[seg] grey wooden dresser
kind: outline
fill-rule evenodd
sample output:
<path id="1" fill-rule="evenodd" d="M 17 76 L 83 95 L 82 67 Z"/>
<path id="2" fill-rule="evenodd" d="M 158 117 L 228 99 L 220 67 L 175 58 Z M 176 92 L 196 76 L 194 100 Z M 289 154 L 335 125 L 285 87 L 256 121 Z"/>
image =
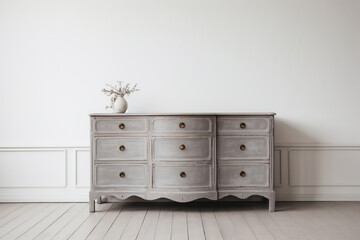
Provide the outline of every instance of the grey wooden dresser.
<path id="1" fill-rule="evenodd" d="M 90 211 L 95 212 L 95 199 L 101 204 L 101 197 L 110 196 L 122 200 L 132 196 L 137 196 L 146 200 L 154 200 L 160 198 L 165 198 L 180 202 L 187 202 L 202 198 L 214 200 L 223 198 L 230 195 L 243 199 L 247 198 L 252 195 L 259 195 L 269 199 L 269 211 L 274 211 L 275 205 L 275 194 L 273 188 L 273 135 L 274 113 L 202 113 L 196 114 L 90 114 L 91 120 L 91 174 Z"/>

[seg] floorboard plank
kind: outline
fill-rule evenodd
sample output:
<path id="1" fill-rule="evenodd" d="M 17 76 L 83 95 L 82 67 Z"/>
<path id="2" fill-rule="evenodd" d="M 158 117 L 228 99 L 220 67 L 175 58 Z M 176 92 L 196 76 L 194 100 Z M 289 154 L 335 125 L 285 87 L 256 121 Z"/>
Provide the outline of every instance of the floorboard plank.
<path id="1" fill-rule="evenodd" d="M 275 240 L 275 238 L 269 230 L 263 223 L 256 214 L 251 211 L 243 213 L 243 215 L 244 219 L 249 226 L 252 231 L 255 235 L 257 239 L 262 240 Z"/>
<path id="2" fill-rule="evenodd" d="M 23 240 L 27 240 L 36 238 L 39 234 L 40 234 L 66 212 L 75 204 L 72 203 L 61 203 L 57 209 L 56 207 L 56 210 L 52 212 L 30 229 L 23 234 L 18 238 L 16 239 Z"/>
<path id="3" fill-rule="evenodd" d="M 0 237 L 4 236 L 5 235 L 16 228 L 20 225 L 24 223 L 29 219 L 35 215 L 40 211 L 47 208 L 49 204 L 37 204 L 27 211 L 24 212 L 18 216 L 0 227 Z"/>
<path id="4" fill-rule="evenodd" d="M 199 212 L 201 213 L 201 217 L 203 224 L 204 231 L 206 239 L 207 240 L 221 240 L 223 239 L 220 228 L 217 222 L 216 218 L 212 209 L 203 209 Z"/>
<path id="5" fill-rule="evenodd" d="M 22 206 L 16 209 L 0 219 L 0 227 L 6 224 L 16 218 L 30 210 L 35 206 L 37 205 L 35 204 L 23 204 Z"/>
<path id="6" fill-rule="evenodd" d="M 205 240 L 205 235 L 202 221 L 199 209 L 195 208 L 196 209 L 192 208 L 192 209 L 187 210 L 188 232 L 188 236 L 189 240 Z"/>
<path id="7" fill-rule="evenodd" d="M 6 204 L 0 204 L 0 219 L 5 216 L 9 214 L 19 208 L 24 206 L 25 205 L 18 203 L 14 204 L 10 204 L 8 203 Z"/>
<path id="8" fill-rule="evenodd" d="M 360 218 L 360 211 L 359 211 L 351 205 L 345 202 L 332 202 L 333 206 L 334 204 L 334 209 L 339 215 L 339 220 L 341 220 L 341 222 L 345 223 L 347 227 L 351 229 L 354 227 L 359 226 Z M 360 226 L 358 229 L 360 230 Z"/>
<path id="9" fill-rule="evenodd" d="M 112 208 L 110 209 L 96 226 L 90 234 L 86 239 L 89 240 L 95 240 L 102 239 L 105 235 L 113 223 L 120 213 L 123 207 L 123 205 L 121 204 L 113 204 Z"/>
<path id="10" fill-rule="evenodd" d="M 254 208 L 256 207 L 252 208 L 259 217 L 264 224 L 265 224 L 275 237 L 277 239 L 282 240 L 280 239 L 289 240 L 289 239 L 296 240 L 310 240 L 311 238 L 297 225 L 292 223 L 293 219 L 286 219 L 282 218 L 283 211 L 271 212 L 264 208 L 260 209 L 256 209 Z"/>
<path id="11" fill-rule="evenodd" d="M 170 240 L 171 238 L 172 225 L 173 215 L 173 209 L 170 207 L 163 207 L 160 212 L 158 223 L 156 228 L 154 240 Z"/>
<path id="12" fill-rule="evenodd" d="M 38 207 L 40 208 L 35 208 L 34 207 L 35 211 L 30 211 L 29 210 L 30 214 L 24 222 L 24 215 L 16 219 L 19 221 L 13 221 L 13 223 L 16 227 L 12 229 L 12 230 L 2 237 L 2 239 L 6 239 L 8 240 L 17 238 L 27 231 L 43 219 L 52 212 L 58 207 L 58 204 L 42 204 Z"/>
<path id="13" fill-rule="evenodd" d="M 112 206 L 114 204 L 108 203 L 106 204 L 100 204 L 96 212 L 90 214 L 89 216 L 81 225 L 70 237 L 69 239 L 74 240 L 86 239 L 87 237 L 96 226 L 101 220 L 109 210 Z"/>
<path id="14" fill-rule="evenodd" d="M 214 210 L 214 213 L 218 224 L 220 228 L 221 234 L 224 240 L 237 240 L 241 239 L 237 234 L 236 228 L 235 227 L 229 217 L 226 210 L 222 208 Z"/>
<path id="15" fill-rule="evenodd" d="M 36 238 L 36 240 L 46 240 L 51 239 L 67 224 L 75 217 L 77 216 L 77 215 L 82 209 L 87 207 L 87 204 L 86 204 L 78 203 L 80 204 L 76 204 L 73 206 L 64 214 L 59 218 L 39 235 Z"/>
<path id="16" fill-rule="evenodd" d="M 172 231 L 171 239 L 174 240 L 181 240 L 188 239 L 188 232 L 187 215 L 187 211 L 183 208 L 178 208 L 173 212 Z"/>
<path id="17" fill-rule="evenodd" d="M 240 208 L 242 209 L 236 208 L 228 208 L 226 212 L 235 229 L 237 233 L 237 239 L 242 240 L 256 240 L 257 238 L 247 222 L 245 221 L 244 216 L 245 211 L 246 213 L 246 208 Z"/>
<path id="18" fill-rule="evenodd" d="M 89 216 L 90 214 L 88 204 L 86 204 L 86 206 L 80 210 L 80 212 L 76 214 L 76 216 L 72 219 L 58 232 L 56 234 L 52 239 L 53 240 L 62 240 L 67 239 L 82 225 Z"/>
<path id="19" fill-rule="evenodd" d="M 349 211 L 347 212 L 343 209 L 342 204 L 338 205 L 334 202 L 326 202 L 321 206 L 324 210 L 323 214 L 328 218 L 331 218 L 326 222 L 333 227 L 329 231 L 333 232 L 333 236 L 337 236 L 337 239 L 358 240 L 359 238 L 359 223 L 358 225 L 359 218 L 353 219 L 353 217 L 357 215 L 354 211 Z M 356 222 L 352 222 L 355 220 Z"/>
<path id="20" fill-rule="evenodd" d="M 283 217 L 291 220 L 291 224 L 295 224 L 305 233 L 312 239 L 332 239 L 332 235 L 328 231 L 332 231 L 326 223 L 325 219 L 319 218 L 319 208 L 315 205 L 315 210 L 312 202 L 307 202 L 305 206 L 303 203 L 296 202 L 286 203 L 287 204 L 279 203 L 278 207 L 285 206 L 288 208 L 278 212 L 282 212 Z"/>
<path id="21" fill-rule="evenodd" d="M 132 213 L 135 208 L 130 206 L 125 205 L 120 213 L 109 228 L 103 239 L 105 240 L 109 240 L 120 239 L 120 238 L 124 232 L 124 231 L 130 220 L 132 215 Z"/>
<path id="22" fill-rule="evenodd" d="M 134 210 L 133 211 L 132 216 L 123 233 L 120 239 L 123 240 L 135 240 L 137 237 L 139 233 L 141 227 L 144 221 L 144 219 L 147 213 L 147 207 L 140 206 Z"/>
<path id="23" fill-rule="evenodd" d="M 160 212 L 159 207 L 156 207 L 150 206 L 146 215 L 143 223 L 138 235 L 137 240 L 151 240 L 154 238 L 156 229 L 158 223 Z"/>

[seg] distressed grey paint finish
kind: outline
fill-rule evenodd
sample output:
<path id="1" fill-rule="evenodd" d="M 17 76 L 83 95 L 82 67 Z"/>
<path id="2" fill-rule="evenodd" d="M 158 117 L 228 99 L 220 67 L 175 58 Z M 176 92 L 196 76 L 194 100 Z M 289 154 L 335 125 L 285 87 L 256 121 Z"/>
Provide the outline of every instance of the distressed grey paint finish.
<path id="1" fill-rule="evenodd" d="M 96 186 L 109 186 L 130 187 L 146 187 L 146 165 L 141 164 L 135 165 L 120 165 L 100 164 L 96 166 Z M 123 177 L 120 177 L 120 173 L 123 173 Z"/>
<path id="2" fill-rule="evenodd" d="M 95 139 L 96 149 L 96 157 L 95 155 L 96 160 L 146 160 L 147 154 L 147 138 L 121 137 L 100 137 Z M 123 149 L 121 151 L 120 148 L 122 145 Z"/>
<path id="3" fill-rule="evenodd" d="M 211 137 L 157 137 L 153 139 L 154 160 L 190 160 L 190 161 L 195 159 L 200 160 L 211 160 Z M 184 147 L 184 149 L 180 150 L 180 146 Z"/>
<path id="4" fill-rule="evenodd" d="M 187 202 L 202 198 L 206 198 L 214 200 L 231 195 L 241 198 L 246 198 L 252 195 L 260 195 L 269 199 L 269 210 L 274 212 L 275 202 L 275 194 L 273 190 L 273 113 L 229 113 L 217 114 L 213 113 L 195 114 L 185 113 L 181 114 L 91 114 L 91 174 L 90 211 L 95 211 L 94 199 L 101 203 L 101 196 L 112 196 L 121 200 L 132 196 L 136 196 L 149 200 L 165 198 L 180 202 Z M 240 171 L 246 172 L 246 176 L 240 177 Z M 245 150 L 240 149 L 241 144 L 246 146 Z M 122 152 L 119 148 L 122 144 L 125 148 Z M 240 127 L 240 123 L 245 123 L 246 127 Z M 185 145 L 184 149 L 180 151 L 180 145 Z M 123 178 L 119 175 L 123 172 Z"/>
<path id="5" fill-rule="evenodd" d="M 217 118 L 217 123 L 218 135 L 226 135 L 249 134 L 253 135 L 258 134 L 268 134 L 270 130 L 270 122 L 268 117 L 257 117 L 251 116 L 243 117 L 225 116 L 227 117 L 221 116 Z M 245 128 L 241 128 L 239 124 L 245 124 Z"/>
<path id="6" fill-rule="evenodd" d="M 218 159 L 221 160 L 237 160 L 235 159 L 244 160 L 254 159 L 257 160 L 268 160 L 270 156 L 269 155 L 270 151 L 269 150 L 269 137 L 255 136 L 220 136 L 217 138 L 218 142 Z M 245 146 L 243 150 L 239 147 L 242 145 Z"/>
<path id="7" fill-rule="evenodd" d="M 218 169 L 218 186 L 221 187 L 269 187 L 269 165 L 265 164 L 257 165 L 247 165 L 244 164 L 240 165 L 220 165 Z M 239 175 L 241 172 L 245 173 L 244 176 Z"/>
<path id="8" fill-rule="evenodd" d="M 179 122 L 179 118 L 174 118 L 172 119 L 158 119 L 154 120 L 153 125 L 153 130 L 156 132 L 198 132 L 196 131 L 203 132 L 207 132 L 211 131 L 211 119 L 207 118 L 182 118 Z M 184 123 L 183 127 L 180 127 L 180 123 Z"/>
<path id="9" fill-rule="evenodd" d="M 175 187 L 184 188 L 193 188 L 204 187 L 211 188 L 211 165 L 204 165 L 202 166 L 155 166 L 153 169 L 153 184 L 155 188 L 171 188 Z M 183 174 L 183 176 L 180 175 Z"/>
<path id="10" fill-rule="evenodd" d="M 120 119 L 116 118 L 118 119 L 102 119 L 95 121 L 95 127 L 94 131 L 100 133 L 118 133 L 137 132 L 146 132 L 147 130 L 147 122 L 145 118 L 135 119 Z M 123 127 L 120 128 L 121 123 Z"/>

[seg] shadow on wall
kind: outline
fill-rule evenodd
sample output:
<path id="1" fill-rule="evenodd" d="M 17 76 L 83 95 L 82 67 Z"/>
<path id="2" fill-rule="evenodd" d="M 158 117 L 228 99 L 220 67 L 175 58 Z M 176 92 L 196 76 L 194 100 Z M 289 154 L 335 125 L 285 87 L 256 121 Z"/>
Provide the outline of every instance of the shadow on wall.
<path id="1" fill-rule="evenodd" d="M 295 123 L 275 116 L 275 131 L 275 147 L 284 145 L 289 146 L 293 145 L 310 144 L 317 144 L 318 142 L 315 136 L 304 132 L 302 127 Z"/>

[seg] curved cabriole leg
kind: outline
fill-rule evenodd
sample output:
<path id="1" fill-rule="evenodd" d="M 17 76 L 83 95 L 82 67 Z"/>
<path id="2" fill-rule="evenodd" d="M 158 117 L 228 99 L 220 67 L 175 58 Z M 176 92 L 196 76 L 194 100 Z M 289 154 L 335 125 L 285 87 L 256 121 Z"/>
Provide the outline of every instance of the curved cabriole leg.
<path id="1" fill-rule="evenodd" d="M 95 212 L 95 200 L 92 193 L 90 191 L 89 196 L 89 212 Z"/>
<path id="2" fill-rule="evenodd" d="M 275 192 L 273 192 L 269 194 L 269 212 L 274 212 L 275 210 Z"/>

